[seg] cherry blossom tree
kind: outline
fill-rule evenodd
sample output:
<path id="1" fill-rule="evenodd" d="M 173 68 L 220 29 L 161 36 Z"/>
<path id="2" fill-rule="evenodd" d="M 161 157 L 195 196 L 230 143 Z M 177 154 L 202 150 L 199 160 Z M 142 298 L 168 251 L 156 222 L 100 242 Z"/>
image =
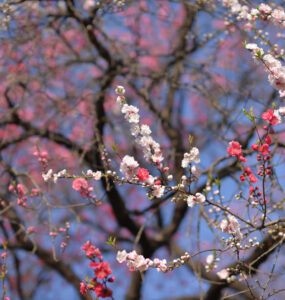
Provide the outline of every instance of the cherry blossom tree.
<path id="1" fill-rule="evenodd" d="M 0 3 L 1 42 L 0 47 L 0 156 L 1 186 L 0 193 L 1 299 L 92 299 L 101 298 L 134 300 L 141 299 L 283 299 L 285 295 L 283 284 L 284 240 L 284 144 L 285 90 L 284 39 L 285 18 L 284 1 L 200 0 L 109 0 L 33 0 L 5 0 Z"/>

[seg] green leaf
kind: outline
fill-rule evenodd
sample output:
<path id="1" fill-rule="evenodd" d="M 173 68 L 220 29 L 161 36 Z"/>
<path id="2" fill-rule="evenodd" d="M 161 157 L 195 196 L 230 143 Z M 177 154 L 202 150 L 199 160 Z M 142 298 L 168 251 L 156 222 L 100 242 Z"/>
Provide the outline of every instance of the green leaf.
<path id="1" fill-rule="evenodd" d="M 245 116 L 249 118 L 250 116 L 250 115 L 244 108 L 242 109 L 244 114 L 245 114 Z"/>
<path id="2" fill-rule="evenodd" d="M 118 151 L 118 149 L 116 145 L 114 144 L 112 145 L 112 149 L 116 154 Z"/>
<path id="3" fill-rule="evenodd" d="M 221 181 L 217 178 L 216 177 L 215 182 L 220 189 L 221 186 Z"/>
<path id="4" fill-rule="evenodd" d="M 262 58 L 262 54 L 259 48 L 256 52 L 256 56 L 259 60 L 260 59 Z"/>
<path id="5" fill-rule="evenodd" d="M 211 172 L 208 176 L 208 180 L 211 184 L 211 182 L 213 178 L 213 176 Z"/>
<path id="6" fill-rule="evenodd" d="M 250 110 L 250 112 L 247 112 L 243 107 L 243 112 L 246 117 L 255 125 L 255 117 L 253 111 L 253 107 L 251 107 Z"/>
<path id="7" fill-rule="evenodd" d="M 189 135 L 188 139 L 189 141 L 190 147 L 192 144 L 193 140 L 193 136 Z"/>
<path id="8" fill-rule="evenodd" d="M 116 244 L 115 246 L 116 242 L 116 237 L 113 237 L 111 235 L 105 243 L 115 248 Z"/>

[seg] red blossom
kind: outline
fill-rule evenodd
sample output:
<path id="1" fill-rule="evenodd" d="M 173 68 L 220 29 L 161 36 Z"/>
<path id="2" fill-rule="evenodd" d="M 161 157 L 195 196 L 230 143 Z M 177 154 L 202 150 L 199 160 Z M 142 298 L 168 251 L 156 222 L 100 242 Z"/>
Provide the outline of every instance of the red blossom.
<path id="1" fill-rule="evenodd" d="M 96 268 L 98 266 L 99 262 L 91 262 L 89 265 L 90 268 Z"/>
<path id="2" fill-rule="evenodd" d="M 139 170 L 137 176 L 138 177 L 140 181 L 145 181 L 149 178 L 149 174 L 148 170 L 147 170 L 143 168 L 139 168 Z"/>
<path id="3" fill-rule="evenodd" d="M 246 161 L 247 163 L 247 160 L 244 156 L 240 155 L 238 157 L 239 160 L 245 163 Z"/>
<path id="4" fill-rule="evenodd" d="M 252 170 L 248 167 L 244 169 L 244 174 L 247 175 L 248 175 L 252 174 Z"/>
<path id="5" fill-rule="evenodd" d="M 251 147 L 254 151 L 258 151 L 258 147 L 259 148 L 257 144 L 253 144 Z"/>
<path id="6" fill-rule="evenodd" d="M 270 153 L 269 145 L 267 144 L 263 144 L 263 145 L 259 147 L 259 150 L 262 154 L 264 156 Z"/>
<path id="7" fill-rule="evenodd" d="M 269 135 L 265 137 L 265 142 L 266 144 L 271 145 L 272 143 L 272 139 Z"/>
<path id="8" fill-rule="evenodd" d="M 112 271 L 109 264 L 107 263 L 109 262 L 102 262 L 100 263 L 99 263 L 95 269 L 95 276 L 99 279 L 103 279 L 107 277 L 107 276 L 112 274 Z"/>
<path id="9" fill-rule="evenodd" d="M 115 280 L 115 276 L 111 276 L 108 280 L 108 282 L 114 282 Z"/>
<path id="10" fill-rule="evenodd" d="M 99 283 L 96 283 L 94 290 L 97 296 L 100 297 L 104 298 L 109 297 L 113 296 L 112 295 L 112 291 L 108 288 L 102 284 L 98 282 Z"/>
<path id="11" fill-rule="evenodd" d="M 276 125 L 280 122 L 279 121 L 278 117 L 274 115 L 274 111 L 270 109 L 268 109 L 268 111 L 263 113 L 262 116 L 262 118 L 266 121 L 267 121 L 272 125 Z"/>
<path id="12" fill-rule="evenodd" d="M 92 245 L 90 241 L 87 241 L 82 247 L 81 249 L 85 251 L 87 257 L 92 258 L 94 256 L 96 256 L 100 261 L 102 258 L 102 256 L 100 250 L 93 245 Z"/>
<path id="13" fill-rule="evenodd" d="M 252 186 L 250 186 L 249 195 L 252 195 L 253 191 L 254 193 L 255 188 Z"/>
<path id="14" fill-rule="evenodd" d="M 229 145 L 231 147 L 227 147 L 227 151 L 230 156 L 238 156 L 242 155 L 241 146 L 238 142 L 234 141 L 230 142 Z"/>
<path id="15" fill-rule="evenodd" d="M 250 173 L 249 178 L 252 183 L 256 183 L 257 182 L 257 178 L 252 174 L 251 175 Z"/>
<path id="16" fill-rule="evenodd" d="M 80 285 L 80 292 L 82 295 L 87 294 L 86 282 L 85 284 L 85 282 L 81 282 Z"/>

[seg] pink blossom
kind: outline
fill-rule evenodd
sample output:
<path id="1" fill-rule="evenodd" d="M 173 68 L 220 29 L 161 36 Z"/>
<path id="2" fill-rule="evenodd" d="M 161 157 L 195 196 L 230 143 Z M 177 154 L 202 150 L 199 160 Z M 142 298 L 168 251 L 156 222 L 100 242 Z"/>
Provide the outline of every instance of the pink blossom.
<path id="1" fill-rule="evenodd" d="M 124 263 L 122 262 L 126 261 L 127 255 L 128 255 L 126 251 L 124 250 L 122 251 L 118 251 L 117 254 L 116 258 L 119 263 Z"/>
<path id="2" fill-rule="evenodd" d="M 25 193 L 25 191 L 22 185 L 20 184 L 18 184 L 17 187 L 17 189 L 19 197 L 23 197 Z"/>
<path id="3" fill-rule="evenodd" d="M 39 189 L 32 189 L 31 192 L 30 196 L 33 197 L 40 195 L 39 194 Z"/>
<path id="4" fill-rule="evenodd" d="M 139 165 L 138 163 L 132 156 L 126 155 L 123 159 L 120 166 L 120 171 L 124 174 L 125 174 L 127 178 L 131 178 L 138 174 L 139 170 Z"/>
<path id="5" fill-rule="evenodd" d="M 259 9 L 262 14 L 270 14 L 272 10 L 272 8 L 268 5 L 263 3 L 259 5 Z"/>
<path id="6" fill-rule="evenodd" d="M 49 170 L 45 175 L 43 172 L 42 176 L 45 182 L 47 181 L 52 177 L 53 171 L 54 170 L 50 169 Z"/>
<path id="7" fill-rule="evenodd" d="M 31 233 L 35 232 L 35 227 L 34 226 L 30 226 L 31 227 L 28 227 L 27 231 L 29 232 L 27 233 Z"/>
<path id="8" fill-rule="evenodd" d="M 214 261 L 214 256 L 215 255 L 211 254 L 207 256 L 206 261 L 208 265 L 211 265 Z"/>
<path id="9" fill-rule="evenodd" d="M 88 184 L 86 180 L 83 178 L 78 178 L 74 180 L 72 186 L 73 189 L 77 191 L 80 191 L 82 189 L 86 189 L 88 188 Z"/>
<path id="10" fill-rule="evenodd" d="M 237 219 L 234 216 L 230 215 L 229 215 L 227 219 L 223 219 L 220 224 L 220 227 L 223 232 L 228 232 L 228 234 L 234 234 L 240 241 L 242 238 L 242 234 L 240 231 L 240 226 Z"/>
<path id="11" fill-rule="evenodd" d="M 89 10 L 95 7 L 95 0 L 85 0 L 85 2 L 83 6 L 83 7 L 85 10 Z"/>
<path id="12" fill-rule="evenodd" d="M 187 168 L 189 164 L 194 162 L 195 163 L 200 163 L 199 153 L 199 149 L 195 147 L 193 147 L 189 153 L 184 153 L 184 157 L 181 164 L 182 168 Z"/>
<path id="13" fill-rule="evenodd" d="M 186 198 L 187 204 L 189 207 L 193 207 L 195 203 L 201 203 L 205 202 L 206 199 L 204 195 L 200 193 L 196 193 L 194 197 L 194 195 L 189 195 L 187 199 Z"/>
<path id="14" fill-rule="evenodd" d="M 100 180 L 102 176 L 102 172 L 100 171 L 93 172 L 92 170 L 88 170 L 86 174 L 88 176 L 92 176 L 94 180 Z"/>
<path id="15" fill-rule="evenodd" d="M 222 270 L 218 272 L 217 273 L 218 277 L 223 280 L 228 278 L 229 276 L 229 272 L 225 269 Z"/>
<path id="16" fill-rule="evenodd" d="M 153 267 L 157 268 L 157 272 L 158 271 L 166 272 L 168 268 L 167 266 L 167 262 L 164 258 L 164 261 L 157 258 L 154 258 L 153 262 L 150 258 L 146 258 L 142 255 L 137 254 L 135 250 L 128 253 L 124 250 L 122 251 L 118 251 L 117 256 L 117 261 L 120 263 L 127 261 L 127 266 L 131 272 L 137 270 L 142 271 L 146 271 L 149 267 Z"/>
<path id="17" fill-rule="evenodd" d="M 141 134 L 143 135 L 147 135 L 146 136 L 151 134 L 151 130 L 149 126 L 145 124 L 143 124 L 142 126 L 141 124 L 141 127 L 140 131 L 141 129 Z"/>
<path id="18" fill-rule="evenodd" d="M 194 176 L 197 180 L 200 176 L 201 174 L 201 172 L 198 166 L 194 165 L 191 167 L 191 172 Z"/>
<path id="19" fill-rule="evenodd" d="M 139 116 L 138 111 L 140 110 L 136 107 L 132 105 L 124 104 L 122 107 L 121 111 L 124 115 L 125 113 L 125 119 L 130 123 L 139 123 Z"/>
<path id="20" fill-rule="evenodd" d="M 154 197 L 161 198 L 164 193 L 165 187 L 166 186 L 158 185 L 153 185 L 152 188 L 153 189 L 152 194 Z"/>
<path id="21" fill-rule="evenodd" d="M 120 86 L 117 86 L 115 90 L 116 94 L 120 95 L 124 95 L 125 93 L 125 88 L 124 87 L 119 85 Z"/>

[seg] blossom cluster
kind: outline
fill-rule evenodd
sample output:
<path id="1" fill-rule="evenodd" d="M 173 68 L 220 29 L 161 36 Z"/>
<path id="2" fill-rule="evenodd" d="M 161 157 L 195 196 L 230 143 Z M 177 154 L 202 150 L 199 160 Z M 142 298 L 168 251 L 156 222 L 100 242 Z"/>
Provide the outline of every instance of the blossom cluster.
<path id="1" fill-rule="evenodd" d="M 240 161 L 245 162 L 246 162 L 246 158 L 242 155 L 242 151 L 241 146 L 238 142 L 234 141 L 231 141 L 229 144 L 230 147 L 227 148 L 227 151 L 230 156 L 237 157 Z"/>
<path id="2" fill-rule="evenodd" d="M 53 171 L 54 170 L 50 169 L 46 172 L 48 173 L 42 173 L 42 176 L 45 182 L 50 181 L 48 180 L 52 178 L 54 183 L 57 183 L 58 179 L 65 176 L 67 172 L 65 168 L 57 173 L 53 173 Z"/>
<path id="3" fill-rule="evenodd" d="M 17 194 L 17 205 L 24 207 L 28 207 L 27 206 L 28 195 L 24 188 L 22 184 L 18 184 L 16 185 L 14 184 L 10 184 L 8 189 L 9 191 L 10 192 L 15 194 L 16 196 Z M 39 190 L 34 188 L 29 192 L 29 196 L 31 197 L 35 197 L 39 195 Z"/>
<path id="4" fill-rule="evenodd" d="M 250 9 L 249 7 L 245 5 L 241 5 L 238 0 L 222 0 L 222 2 L 224 6 L 229 8 L 232 13 L 236 15 L 239 20 L 251 21 L 255 21 L 258 17 L 264 21 L 271 21 L 274 23 L 279 25 L 284 28 L 285 26 L 285 13 L 284 9 L 280 7 L 278 8 L 273 9 L 267 4 L 261 3 L 258 7 Z"/>
<path id="5" fill-rule="evenodd" d="M 273 127 L 279 124 L 283 115 L 284 117 L 285 108 L 282 107 L 277 110 L 269 109 L 262 114 L 262 119 L 268 123 L 268 125 L 262 126 L 265 132 L 264 136 L 259 138 L 258 142 L 251 145 L 251 149 L 256 153 L 256 158 L 259 163 L 259 166 L 257 171 L 257 175 L 264 179 L 267 176 L 271 176 L 273 171 L 272 170 L 271 159 L 272 159 L 270 147 L 273 142 L 272 136 L 275 132 Z M 258 185 L 254 185 L 258 182 L 258 177 L 256 177 L 250 167 L 243 167 L 243 172 L 240 176 L 240 181 L 242 182 L 246 180 L 250 183 L 249 194 L 249 199 L 251 199 L 251 204 L 255 207 L 257 207 L 259 203 L 263 208 L 267 201 L 266 197 L 264 195 L 264 188 L 261 189 Z M 226 149 L 230 155 L 240 157 L 242 154 L 241 145 L 235 141 L 230 142 L 230 147 Z M 266 213 L 263 218 L 263 222 L 266 217 Z M 227 224 L 225 220 L 224 225 Z M 254 118 L 254 115 L 251 116 Z M 243 160 L 246 162 L 246 159 Z"/>
<path id="6" fill-rule="evenodd" d="M 26 192 L 25 191 L 22 184 L 17 184 L 19 185 L 15 186 L 11 184 L 8 189 L 9 189 L 9 191 L 14 193 L 18 196 L 17 203 L 20 206 L 26 207 L 27 206 L 26 202 L 28 198 L 29 197 L 25 196 Z"/>
<path id="7" fill-rule="evenodd" d="M 93 187 L 89 187 L 88 184 L 87 180 L 83 178 L 75 178 L 72 184 L 72 188 L 76 191 L 78 191 L 82 197 L 84 197 L 96 199 L 96 195 L 92 195 L 93 189 L 94 191 Z M 42 176 L 45 182 L 49 181 L 51 178 L 55 184 L 58 180 L 60 178 L 72 178 L 74 177 L 68 174 L 67 173 L 66 169 L 62 170 L 57 173 L 54 173 L 52 169 L 49 169 L 46 173 L 42 173 Z M 101 171 L 97 171 L 95 172 L 91 170 L 88 170 L 86 174 L 86 178 L 91 178 L 95 180 L 100 180 L 102 176 L 102 172 Z"/>
<path id="8" fill-rule="evenodd" d="M 125 4 L 125 0 L 115 0 L 109 1 L 91 0 L 85 0 L 83 7 L 86 11 L 90 11 L 95 8 L 102 7 L 103 4 L 112 4 L 118 7 L 119 8 L 123 7 Z"/>
<path id="9" fill-rule="evenodd" d="M 91 192 L 93 191 L 93 187 L 88 187 L 88 182 L 83 178 L 77 178 L 73 181 L 72 186 L 72 188 L 76 191 L 78 191 L 82 197 L 86 196 L 87 197 L 91 197 Z"/>
<path id="10" fill-rule="evenodd" d="M 244 168 L 243 173 L 244 174 L 240 175 L 240 179 L 241 181 L 245 181 L 246 177 L 248 176 L 248 177 L 250 181 L 250 182 L 255 183 L 257 182 L 257 179 L 250 168 L 248 167 L 246 168 Z"/>
<path id="11" fill-rule="evenodd" d="M 42 165 L 44 169 L 48 164 L 48 152 L 46 151 L 39 151 L 37 150 L 33 152 L 33 155 L 38 158 L 38 160 Z"/>
<path id="12" fill-rule="evenodd" d="M 128 267 L 130 271 L 145 271 L 149 269 L 150 268 L 156 268 L 158 272 L 166 272 L 185 263 L 185 262 L 189 260 L 190 256 L 187 252 L 178 259 L 174 260 L 172 264 L 173 265 L 168 265 L 166 259 L 161 260 L 157 258 L 152 259 L 146 258 L 142 255 L 140 255 L 134 250 L 129 253 L 125 251 L 127 250 L 117 251 L 117 261 L 120 263 L 126 262 Z"/>
<path id="13" fill-rule="evenodd" d="M 149 161 L 159 165 L 164 159 L 160 146 L 151 136 L 151 130 L 149 126 L 145 124 L 140 125 L 140 117 L 138 113 L 139 109 L 135 106 L 126 104 L 126 100 L 124 96 L 126 90 L 121 86 L 116 87 L 116 93 L 118 94 L 117 101 L 120 105 L 121 111 L 124 115 L 126 120 L 131 124 L 131 132 L 133 136 L 135 136 L 137 143 L 141 146 L 143 150 L 144 156 Z"/>
<path id="14" fill-rule="evenodd" d="M 104 262 L 100 250 L 93 245 L 89 240 L 81 248 L 85 253 L 87 257 L 91 260 L 89 267 L 93 269 L 94 277 L 86 281 L 82 281 L 80 285 L 80 290 L 81 294 L 87 294 L 88 291 L 94 291 L 97 296 L 104 298 L 112 296 L 112 290 L 106 286 L 109 283 L 114 282 L 115 276 L 109 276 L 113 274 L 110 266 L 108 262 Z"/>
<path id="15" fill-rule="evenodd" d="M 268 78 L 272 86 L 278 90 L 281 97 L 285 97 L 285 67 L 281 65 L 281 62 L 275 58 L 270 54 L 265 54 L 262 58 L 269 73 Z"/>
<path id="16" fill-rule="evenodd" d="M 250 43 L 245 45 L 246 49 L 252 52 L 253 57 L 255 60 L 262 60 L 266 68 L 266 71 L 269 73 L 268 78 L 269 81 L 272 86 L 279 91 L 280 97 L 284 97 L 285 95 L 285 68 L 278 59 L 276 59 L 273 55 L 269 54 L 264 54 L 264 50 L 256 44 L 254 43 Z M 280 114 L 279 110 L 277 110 L 273 113 L 279 116 L 279 122 L 280 120 Z M 281 109 L 281 114 L 283 113 L 284 115 L 284 111 L 282 107 Z"/>
<path id="17" fill-rule="evenodd" d="M 184 157 L 181 163 L 182 168 L 188 168 L 189 164 L 194 163 L 200 163 L 199 153 L 199 149 L 195 147 L 193 147 L 190 151 L 189 153 L 184 153 Z M 195 168 L 193 168 L 195 174 L 196 171 L 197 172 Z"/>
<path id="18" fill-rule="evenodd" d="M 134 106 L 125 104 L 126 100 L 124 96 L 125 92 L 125 88 L 122 86 L 117 86 L 116 90 L 117 96 L 118 94 L 117 101 L 121 107 L 121 112 L 125 115 L 125 119 L 130 123 L 132 123 L 131 132 L 136 138 L 139 144 L 143 147 L 145 158 L 159 166 L 164 171 L 168 171 L 167 167 L 163 168 L 160 163 L 163 159 L 159 144 L 154 141 L 150 135 L 152 130 L 145 124 L 139 125 L 139 109 Z M 136 179 L 143 182 L 145 186 L 151 187 L 152 192 L 152 196 L 159 198 L 164 194 L 166 187 L 162 185 L 161 181 L 156 179 L 145 169 L 139 167 L 139 163 L 132 156 L 126 155 L 122 160 L 120 166 L 120 170 L 127 178 Z M 191 167 L 190 172 L 194 177 L 190 180 L 197 180 L 200 175 L 200 170 L 198 166 L 191 164 L 195 163 L 200 164 L 199 149 L 195 147 L 192 147 L 189 152 L 185 153 L 181 165 L 184 169 Z M 191 195 L 186 199 L 188 206 L 192 206 L 196 203 L 203 203 L 205 200 L 205 196 L 199 193 L 195 195 Z M 181 184 L 175 188 L 182 190 L 184 189 L 187 183 L 187 178 L 184 174 L 181 179 Z M 168 175 L 167 177 L 168 181 L 173 179 L 173 175 Z"/>
<path id="19" fill-rule="evenodd" d="M 223 5 L 229 8 L 232 14 L 237 15 L 237 20 L 244 20 L 248 22 L 244 27 L 249 30 L 254 26 L 250 23 L 258 19 L 258 18 L 264 21 L 272 21 L 274 24 L 279 25 L 283 28 L 285 28 L 285 12 L 283 8 L 277 8 L 273 9 L 267 4 L 261 3 L 258 7 L 250 9 L 247 5 L 241 5 L 238 0 L 222 0 Z M 269 74 L 268 79 L 272 86 L 278 90 L 281 97 L 285 97 L 285 67 L 282 66 L 280 61 L 270 54 L 264 55 L 264 50 L 253 43 L 245 45 L 247 49 L 253 52 L 254 59 L 261 59 L 264 63 Z"/>
<path id="20" fill-rule="evenodd" d="M 238 221 L 234 216 L 230 215 L 229 216 L 221 221 L 220 227 L 222 231 L 222 232 L 226 232 L 229 234 L 233 235 L 239 239 L 240 240 L 241 240 L 243 235 L 242 234 L 240 230 L 240 226 Z"/>
<path id="21" fill-rule="evenodd" d="M 86 173 L 87 176 L 91 177 L 95 180 L 100 180 L 102 176 L 102 172 L 101 171 L 97 171 L 95 172 L 91 170 L 88 170 Z"/>
<path id="22" fill-rule="evenodd" d="M 1 299 L 6 300 L 10 300 L 10 297 L 4 297 L 6 293 L 5 284 L 5 279 L 8 272 L 7 265 L 7 253 L 6 251 L 1 254 L 1 256 L 0 267 L 0 273 L 1 277 L 2 285 Z M 4 250 L 7 250 L 6 246 L 4 246 Z"/>
<path id="23" fill-rule="evenodd" d="M 212 271 L 213 270 L 217 268 L 217 266 L 216 262 L 220 261 L 219 257 L 218 259 L 216 255 L 217 254 L 211 254 L 206 257 L 206 267 L 205 265 L 206 272 Z"/>
<path id="24" fill-rule="evenodd" d="M 126 155 L 122 160 L 121 164 L 120 165 L 120 171 L 128 178 L 143 182 L 145 186 L 147 186 L 151 188 L 153 196 L 159 198 L 162 196 L 165 190 L 165 186 L 162 185 L 160 180 L 157 180 L 151 175 L 149 173 L 146 169 L 142 168 L 140 168 L 138 163 L 132 156 Z"/>
<path id="25" fill-rule="evenodd" d="M 206 199 L 204 195 L 200 193 L 196 193 L 194 197 L 194 195 L 189 195 L 186 200 L 189 207 L 193 207 L 196 203 L 204 203 Z"/>
<path id="26" fill-rule="evenodd" d="M 60 233 L 64 234 L 65 238 L 65 241 L 61 242 L 60 247 L 63 248 L 67 247 L 68 245 L 69 239 L 70 237 L 69 232 L 70 226 L 69 222 L 66 222 L 65 225 L 65 227 L 59 227 L 61 228 L 56 227 L 55 231 L 51 231 L 49 232 L 49 236 L 53 238 L 53 239 L 58 236 L 59 232 Z M 31 233 L 35 231 L 35 228 L 33 227 L 29 227 L 28 229 L 28 233 Z"/>
<path id="27" fill-rule="evenodd" d="M 238 274 L 236 272 L 239 270 L 232 270 L 229 268 L 225 269 L 220 270 L 222 271 L 217 272 L 218 277 L 222 280 L 226 280 L 229 283 L 235 281 L 237 279 L 236 276 L 239 275 L 239 281 L 242 281 L 247 279 L 247 275 L 243 273 L 242 272 Z"/>
<path id="28" fill-rule="evenodd" d="M 206 196 L 201 193 L 196 193 L 192 195 L 189 187 L 192 181 L 197 180 L 200 174 L 199 167 L 193 164 L 200 164 L 200 156 L 199 149 L 195 147 L 191 147 L 189 152 L 185 153 L 181 163 L 181 167 L 189 171 L 190 176 L 182 175 L 180 184 L 172 187 L 167 184 L 167 180 L 173 180 L 172 175 L 157 177 L 152 176 L 147 169 L 141 168 L 137 160 L 132 156 L 126 155 L 121 159 L 120 166 L 120 171 L 125 177 L 120 178 L 116 173 L 110 170 L 103 174 L 99 171 L 88 170 L 84 178 L 75 178 L 75 176 L 68 175 L 65 170 L 55 173 L 51 170 L 42 176 L 46 181 L 52 178 L 55 183 L 58 178 L 73 178 L 72 188 L 80 193 L 81 196 L 91 197 L 91 193 L 94 188 L 89 187 L 87 179 L 99 180 L 102 176 L 113 177 L 115 182 L 129 183 L 138 185 L 149 188 L 151 195 L 159 198 L 163 196 L 166 191 L 177 191 L 175 199 L 186 201 L 188 206 L 193 207 L 196 203 L 203 204 L 206 200 Z M 145 156 L 148 162 L 150 162 L 161 171 L 167 173 L 169 169 L 162 166 L 161 162 L 163 159 L 159 145 L 150 137 L 151 131 L 148 125 L 144 124 L 140 125 L 139 109 L 134 106 L 125 103 L 125 90 L 122 86 L 118 86 L 116 90 L 118 96 L 117 100 L 120 104 L 122 113 L 124 114 L 125 118 L 131 125 L 131 131 L 137 142 L 143 147 Z M 81 282 L 81 292 L 86 294 L 88 290 L 94 291 L 98 297 L 106 297 L 112 295 L 112 291 L 105 285 L 113 280 L 110 276 L 112 272 L 108 263 L 104 262 L 99 249 L 97 248 L 89 241 L 81 248 L 86 252 L 86 256 L 92 261 L 88 266 L 93 269 L 95 275 L 88 282 Z M 125 262 L 130 271 L 145 271 L 151 268 L 155 268 L 159 271 L 166 272 L 176 267 L 184 264 L 191 256 L 187 253 L 170 264 L 164 259 L 153 258 L 155 259 L 146 258 L 135 251 L 128 252 L 125 250 L 117 251 L 117 261 L 121 263 Z M 258 144 L 252 145 L 252 149 L 257 152 L 257 160 L 264 162 L 271 159 L 269 146 L 273 143 L 270 134 L 274 133 L 272 127 L 278 124 L 285 113 L 285 108 L 281 108 L 277 110 L 269 110 L 263 113 L 262 117 L 264 121 L 268 122 L 268 126 L 263 127 L 267 132 L 265 139 L 260 140 Z M 225 242 L 238 249 L 242 249 L 241 242 L 243 236 L 237 216 L 228 213 L 220 223 L 219 226 L 222 231 L 231 235 L 230 239 Z M 250 197 L 257 198 L 261 205 L 267 200 L 262 198 L 262 193 L 257 186 L 252 185 L 258 181 L 252 170 L 248 167 L 243 167 L 243 173 L 240 177 L 241 182 L 247 180 L 250 184 Z M 227 150 L 228 154 L 233 157 L 237 157 L 239 161 L 246 163 L 247 161 L 243 154 L 241 145 L 236 141 L 231 141 Z M 217 268 L 217 264 L 218 258 L 214 255 L 209 255 L 206 260 L 207 264 L 206 267 L 207 271 Z M 262 169 L 258 170 L 257 175 L 263 176 L 271 174 L 271 166 L 264 163 Z M 231 280 L 230 272 L 227 270 L 223 270 L 217 273 L 221 279 Z M 256 56 L 260 55 L 254 46 L 251 51 L 256 51 Z M 217 211 L 223 209 L 218 206 Z"/>

